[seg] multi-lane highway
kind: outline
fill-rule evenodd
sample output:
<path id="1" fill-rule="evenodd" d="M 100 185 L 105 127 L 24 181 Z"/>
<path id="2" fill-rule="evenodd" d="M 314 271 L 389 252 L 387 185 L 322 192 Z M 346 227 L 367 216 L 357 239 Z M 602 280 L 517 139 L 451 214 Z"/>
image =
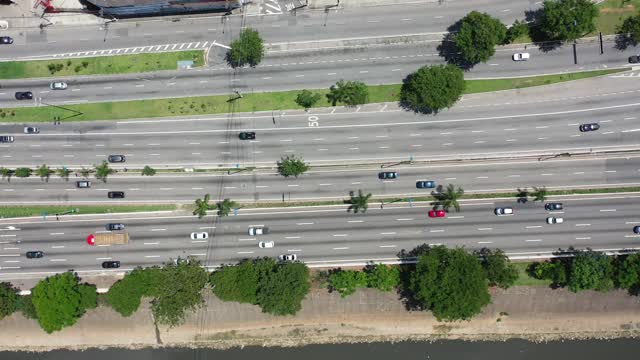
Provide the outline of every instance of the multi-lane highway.
<path id="1" fill-rule="evenodd" d="M 368 84 L 381 84 L 400 83 L 402 79 L 422 66 L 446 63 L 436 49 L 440 44 L 439 35 L 432 42 L 365 47 L 351 49 L 319 50 L 268 53 L 263 62 L 253 69 L 242 69 L 237 74 L 225 64 L 213 64 L 205 68 L 180 71 L 168 71 L 138 74 L 100 76 L 54 77 L 50 79 L 16 80 L 3 81 L 0 91 L 0 106 L 34 106 L 40 97 L 42 102 L 56 104 L 91 102 L 228 94 L 231 88 L 247 93 L 265 91 L 294 90 L 304 88 L 327 88 L 340 79 L 364 81 Z M 637 53 L 636 48 L 630 47 L 625 50 L 616 50 L 614 39 L 608 39 L 604 44 L 604 54 L 600 54 L 599 42 L 588 42 L 577 45 L 578 64 L 574 64 L 573 48 L 565 45 L 552 51 L 541 51 L 534 45 L 525 50 L 523 45 L 500 47 L 488 63 L 478 64 L 465 75 L 466 79 L 500 77 L 509 77 L 591 70 L 598 70 L 628 66 L 627 58 Z M 14 98 L 15 91 L 32 91 L 37 98 L 33 101 L 19 101 Z M 51 79 L 67 81 L 69 88 L 63 91 L 49 90 Z M 510 58 L 515 52 L 528 51 L 532 58 L 525 62 L 515 62 Z"/>
<path id="2" fill-rule="evenodd" d="M 309 264 L 356 262 L 378 259 L 393 260 L 402 249 L 409 250 L 422 243 L 472 248 L 495 247 L 503 249 L 512 254 L 533 254 L 553 251 L 570 247 L 602 249 L 637 248 L 640 237 L 632 232 L 632 227 L 640 223 L 637 210 L 637 196 L 606 196 L 599 199 L 579 197 L 563 199 L 565 210 L 548 213 L 540 203 L 518 204 L 515 200 L 479 201 L 463 204 L 461 213 L 450 212 L 446 218 L 426 218 L 427 204 L 403 204 L 387 205 L 382 209 L 371 207 L 366 214 L 348 214 L 344 208 L 301 209 L 266 209 L 240 212 L 238 216 L 219 219 L 208 217 L 201 220 L 189 215 L 143 216 L 129 215 L 119 218 L 112 216 L 95 216 L 44 222 L 40 219 L 0 220 L 0 266 L 6 278 L 17 274 L 62 271 L 72 268 L 82 271 L 99 269 L 101 261 L 120 260 L 125 270 L 140 265 L 154 265 L 175 257 L 196 256 L 209 267 L 246 258 L 294 253 Z M 131 237 L 129 245 L 91 246 L 86 244 L 86 235 L 102 231 L 107 222 L 125 222 Z M 254 237 L 247 235 L 248 226 L 268 226 L 272 230 L 269 235 Z M 513 206 L 515 215 L 499 217 L 493 214 L 494 206 Z M 45 251 L 43 259 L 26 259 L 24 253 L 31 250 Z M 208 240 L 190 240 L 190 232 L 209 232 Z M 564 224 L 548 225 L 545 220 L 549 216 L 564 218 Z M 258 242 L 262 240 L 275 241 L 273 249 L 259 249 Z"/>
<path id="3" fill-rule="evenodd" d="M 383 169 L 377 168 L 368 168 L 357 170 L 332 169 L 312 171 L 298 178 L 285 179 L 274 173 L 239 173 L 232 175 L 209 175 L 205 174 L 157 175 L 153 177 L 142 177 L 139 173 L 111 176 L 106 183 L 92 178 L 92 189 L 76 189 L 76 177 L 72 176 L 69 181 L 52 176 L 47 183 L 38 178 L 21 179 L 15 178 L 0 184 L 0 193 L 5 204 L 41 204 L 126 203 L 189 203 L 209 192 L 215 199 L 230 198 L 244 203 L 339 199 L 343 199 L 352 191 L 362 190 L 380 196 L 430 196 L 431 189 L 416 189 L 416 181 L 430 180 L 442 185 L 453 183 L 462 187 L 468 192 L 513 192 L 518 188 L 546 186 L 550 188 L 591 188 L 621 186 L 639 186 L 640 158 L 636 155 L 621 155 L 617 158 L 557 159 L 495 162 L 472 164 L 425 166 L 396 166 Z M 396 171 L 400 176 L 393 180 L 380 180 L 377 173 L 381 171 Z M 107 191 L 125 191 L 126 199 L 107 199 Z"/>

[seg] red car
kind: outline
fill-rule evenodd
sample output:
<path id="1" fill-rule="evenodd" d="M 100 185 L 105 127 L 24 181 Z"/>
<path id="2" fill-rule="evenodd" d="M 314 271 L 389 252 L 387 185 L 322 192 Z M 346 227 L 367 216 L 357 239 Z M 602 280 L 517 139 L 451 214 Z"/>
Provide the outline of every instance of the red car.
<path id="1" fill-rule="evenodd" d="M 443 217 L 445 217 L 445 211 L 443 210 L 429 210 L 428 212 L 428 216 L 432 218 Z"/>

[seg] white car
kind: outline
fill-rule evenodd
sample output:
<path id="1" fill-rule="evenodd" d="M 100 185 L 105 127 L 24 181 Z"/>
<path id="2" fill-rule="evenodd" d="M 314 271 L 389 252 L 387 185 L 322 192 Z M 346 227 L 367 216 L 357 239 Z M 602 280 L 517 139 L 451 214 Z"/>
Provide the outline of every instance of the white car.
<path id="1" fill-rule="evenodd" d="M 530 59 L 530 54 L 528 53 L 517 53 L 512 56 L 513 61 L 525 61 Z"/>
<path id="2" fill-rule="evenodd" d="M 297 255 L 295 254 L 282 254 L 284 255 L 280 255 L 279 258 L 280 261 L 296 261 L 297 259 Z"/>
<path id="3" fill-rule="evenodd" d="M 509 207 L 498 207 L 494 209 L 494 213 L 499 216 L 508 215 L 512 215 L 513 213 L 513 208 Z"/>
<path id="4" fill-rule="evenodd" d="M 5 20 L 0 20 L 0 30 L 7 30 L 9 27 L 9 25 L 7 21 Z"/>
<path id="5" fill-rule="evenodd" d="M 24 127 L 23 132 L 26 134 L 38 134 L 40 131 L 38 127 Z"/>
<path id="6" fill-rule="evenodd" d="M 269 233 L 269 228 L 267 227 L 250 227 L 248 230 L 248 234 L 252 236 L 261 235 L 265 235 Z"/>
<path id="7" fill-rule="evenodd" d="M 274 246 L 274 241 L 264 242 L 266 241 L 262 241 L 258 243 L 259 248 L 273 248 Z"/>
<path id="8" fill-rule="evenodd" d="M 190 236 L 192 240 L 205 239 L 209 238 L 208 237 L 208 233 L 207 232 L 203 232 L 197 233 L 199 232 L 192 232 Z"/>
<path id="9" fill-rule="evenodd" d="M 546 220 L 547 223 L 550 224 L 558 224 L 563 223 L 563 218 L 559 217 L 547 217 Z"/>
<path id="10" fill-rule="evenodd" d="M 54 82 L 50 84 L 50 89 L 55 90 L 63 90 L 67 89 L 67 83 L 63 82 Z"/>

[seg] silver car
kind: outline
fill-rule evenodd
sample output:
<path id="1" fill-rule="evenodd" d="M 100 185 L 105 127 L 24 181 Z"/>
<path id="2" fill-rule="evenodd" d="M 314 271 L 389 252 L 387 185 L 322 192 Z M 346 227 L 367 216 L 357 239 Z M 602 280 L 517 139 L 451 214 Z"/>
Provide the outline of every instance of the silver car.
<path id="1" fill-rule="evenodd" d="M 50 85 L 50 89 L 53 90 L 63 90 L 67 89 L 67 83 L 63 82 L 52 82 Z"/>
<path id="2" fill-rule="evenodd" d="M 285 261 L 296 261 L 297 259 L 297 255 L 295 254 L 284 254 L 279 256 L 279 260 L 284 262 Z"/>
<path id="3" fill-rule="evenodd" d="M 268 227 L 250 227 L 248 230 L 248 234 L 252 236 L 261 235 L 265 235 L 269 233 L 270 231 Z"/>
<path id="4" fill-rule="evenodd" d="M 30 127 L 26 126 L 28 127 L 24 127 L 23 132 L 26 134 L 38 134 L 40 131 L 38 127 Z"/>

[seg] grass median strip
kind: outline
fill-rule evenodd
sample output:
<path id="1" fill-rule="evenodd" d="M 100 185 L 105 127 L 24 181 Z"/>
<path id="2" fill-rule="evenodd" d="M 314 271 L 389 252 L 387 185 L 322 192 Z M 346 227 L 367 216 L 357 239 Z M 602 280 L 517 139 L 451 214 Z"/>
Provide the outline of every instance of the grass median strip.
<path id="1" fill-rule="evenodd" d="M 141 118 L 168 117 L 228 113 L 231 108 L 228 95 L 213 96 L 116 102 L 91 103 L 61 106 L 56 107 L 50 106 L 0 109 L 0 122 L 48 122 L 59 116 L 64 121 L 111 120 Z M 467 80 L 467 90 L 465 94 L 503 90 L 536 86 L 605 75 L 622 71 L 627 69 L 609 69 L 584 72 L 554 75 L 538 76 L 523 78 L 483 80 Z M 243 94 L 243 98 L 235 100 L 234 112 L 248 112 L 293 109 L 302 109 L 294 101 L 300 90 L 277 92 L 253 93 Z M 369 86 L 369 103 L 394 102 L 399 100 L 400 84 Z M 321 103 L 317 106 L 329 106 L 325 96 L 329 90 L 322 89 L 314 91 L 322 96 Z"/>
<path id="2" fill-rule="evenodd" d="M 54 60 L 15 61 L 0 62 L 0 79 L 13 79 L 47 77 L 57 77 L 62 78 L 66 76 L 85 75 L 100 75 L 149 72 L 164 70 L 177 70 L 177 61 L 185 60 L 194 62 L 192 67 L 201 67 L 204 63 L 204 52 L 200 50 L 159 53 L 91 57 L 81 58 L 73 58 Z"/>
<path id="3" fill-rule="evenodd" d="M 156 211 L 177 210 L 177 205 L 165 205 L 115 205 L 117 206 L 107 205 L 103 206 L 97 205 L 93 205 L 89 206 L 85 205 L 73 206 L 75 205 L 59 206 L 0 206 L 0 218 L 10 218 L 20 217 L 43 216 L 44 212 L 48 217 L 55 216 L 55 214 L 62 214 L 77 209 L 77 214 L 98 214 L 121 213 L 143 212 Z M 73 216 L 73 214 L 63 215 L 64 216 Z"/>

